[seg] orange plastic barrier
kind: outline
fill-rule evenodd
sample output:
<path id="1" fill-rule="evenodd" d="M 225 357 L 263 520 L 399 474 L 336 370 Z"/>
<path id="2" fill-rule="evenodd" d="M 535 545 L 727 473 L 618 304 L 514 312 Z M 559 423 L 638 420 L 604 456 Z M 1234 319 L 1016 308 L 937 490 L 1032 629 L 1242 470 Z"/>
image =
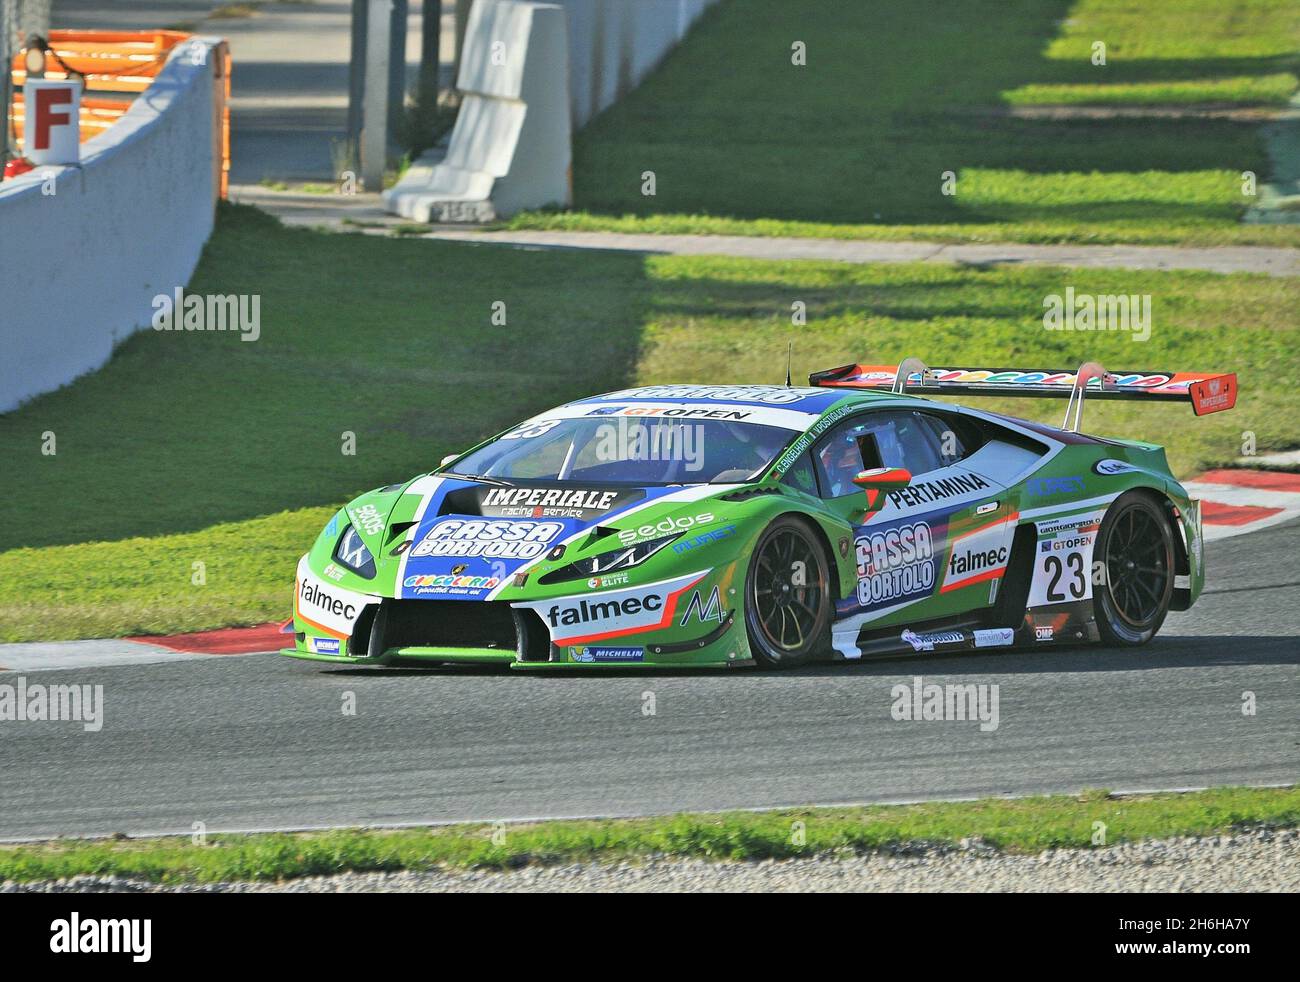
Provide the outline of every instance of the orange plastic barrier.
<path id="1" fill-rule="evenodd" d="M 73 74 L 82 76 L 84 88 L 79 119 L 80 139 L 83 143 L 106 130 L 130 108 L 131 99 L 95 97 L 92 92 L 138 94 L 145 91 L 165 65 L 171 50 L 194 35 L 177 31 L 107 31 L 51 30 L 44 78 L 63 81 Z M 220 198 L 227 197 L 230 160 L 230 132 L 229 113 L 231 58 L 228 43 L 223 41 L 211 52 L 214 59 L 214 149 L 214 177 Z M 25 120 L 21 86 L 27 80 L 21 51 L 14 57 L 12 68 L 14 95 L 11 117 L 16 137 L 21 140 Z"/>
<path id="2" fill-rule="evenodd" d="M 72 72 L 83 76 L 86 91 L 143 92 L 164 65 L 172 48 L 192 36 L 188 33 L 173 31 L 135 32 L 55 30 L 50 32 L 45 78 L 64 81 Z M 12 62 L 14 86 L 21 86 L 26 78 L 21 51 Z"/>

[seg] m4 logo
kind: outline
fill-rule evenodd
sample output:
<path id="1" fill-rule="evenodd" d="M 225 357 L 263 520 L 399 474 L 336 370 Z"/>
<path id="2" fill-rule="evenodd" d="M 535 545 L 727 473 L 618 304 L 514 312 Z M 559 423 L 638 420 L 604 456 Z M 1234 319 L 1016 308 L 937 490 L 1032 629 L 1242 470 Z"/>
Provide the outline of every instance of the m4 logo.
<path id="1" fill-rule="evenodd" d="M 701 622 L 712 621 L 722 622 L 723 617 L 721 606 L 719 589 L 716 585 L 709 594 L 706 602 L 701 600 L 701 591 L 695 590 L 680 621 L 679 626 L 685 626 L 690 623 L 693 617 Z"/>

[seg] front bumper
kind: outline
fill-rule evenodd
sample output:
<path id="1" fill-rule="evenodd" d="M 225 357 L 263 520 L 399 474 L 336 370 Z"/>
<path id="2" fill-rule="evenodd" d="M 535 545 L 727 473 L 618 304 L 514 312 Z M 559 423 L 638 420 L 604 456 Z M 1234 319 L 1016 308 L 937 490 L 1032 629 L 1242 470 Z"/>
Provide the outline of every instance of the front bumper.
<path id="1" fill-rule="evenodd" d="M 522 671 L 676 668 L 741 666 L 753 664 L 745 631 L 733 611 L 694 640 L 657 639 L 653 633 L 628 636 L 608 645 L 559 646 L 549 643 L 530 643 L 529 634 L 536 641 L 536 629 L 523 634 L 514 648 L 437 644 L 385 643 L 383 630 L 358 645 L 348 637 L 339 644 L 340 654 L 312 651 L 312 636 L 300 629 L 293 647 L 281 649 L 279 654 L 303 660 L 346 665 L 378 665 L 461 664 L 496 665 Z M 431 614 L 438 611 L 438 601 L 407 601 L 424 605 Z M 602 655 L 617 654 L 617 660 L 600 660 Z"/>

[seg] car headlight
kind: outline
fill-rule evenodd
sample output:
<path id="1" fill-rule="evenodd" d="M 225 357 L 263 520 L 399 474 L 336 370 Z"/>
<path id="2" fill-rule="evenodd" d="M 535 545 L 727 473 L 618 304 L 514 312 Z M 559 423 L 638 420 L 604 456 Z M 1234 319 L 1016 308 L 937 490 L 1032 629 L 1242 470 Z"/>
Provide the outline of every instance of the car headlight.
<path id="1" fill-rule="evenodd" d="M 618 548 L 576 561 L 541 577 L 538 582 L 542 584 L 584 578 L 630 568 L 641 564 L 681 535 L 680 532 L 630 545 L 622 545 Z"/>
<path id="2" fill-rule="evenodd" d="M 335 549 L 333 557 L 336 561 L 361 577 L 371 579 L 377 574 L 373 556 L 353 526 L 347 525 L 344 530 Z"/>

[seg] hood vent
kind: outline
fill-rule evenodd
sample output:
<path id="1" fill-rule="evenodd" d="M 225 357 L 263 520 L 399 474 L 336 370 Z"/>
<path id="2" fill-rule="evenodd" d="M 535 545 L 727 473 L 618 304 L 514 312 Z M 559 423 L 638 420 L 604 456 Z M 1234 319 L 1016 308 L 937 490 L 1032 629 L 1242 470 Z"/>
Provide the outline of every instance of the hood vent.
<path id="1" fill-rule="evenodd" d="M 747 500 L 761 495 L 779 495 L 783 493 L 779 486 L 759 486 L 742 489 L 719 496 L 721 500 L 731 501 L 731 502 Z"/>

